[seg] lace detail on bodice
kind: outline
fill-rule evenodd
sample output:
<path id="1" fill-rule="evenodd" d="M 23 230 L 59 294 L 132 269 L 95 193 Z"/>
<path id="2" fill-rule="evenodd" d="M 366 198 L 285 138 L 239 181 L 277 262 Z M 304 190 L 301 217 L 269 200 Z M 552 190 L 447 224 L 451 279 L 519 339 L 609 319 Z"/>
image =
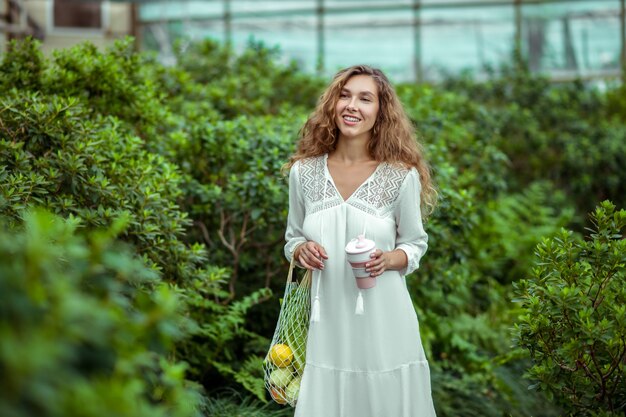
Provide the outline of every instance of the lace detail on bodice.
<path id="1" fill-rule="evenodd" d="M 404 180 L 409 170 L 383 162 L 370 177 L 354 193 L 345 203 L 374 216 L 385 217 L 393 212 L 395 203 Z M 305 199 L 306 211 L 310 214 L 342 204 L 344 200 L 334 185 L 326 169 L 326 156 L 305 159 L 300 161 L 300 178 Z M 323 197 L 325 188 L 326 193 Z"/>
<path id="2" fill-rule="evenodd" d="M 398 198 L 399 192 L 405 178 L 409 171 L 405 169 L 383 162 L 371 178 L 356 191 L 350 202 L 354 206 L 370 214 L 380 217 L 387 217 L 394 209 L 394 204 Z"/>
<path id="3" fill-rule="evenodd" d="M 300 177 L 303 193 L 305 197 L 305 204 L 307 213 L 314 213 L 341 204 L 343 200 L 336 190 L 330 178 L 326 177 L 325 160 L 325 156 L 309 158 L 300 161 Z M 326 181 L 326 187 L 323 185 Z M 323 196 L 325 190 L 327 193 Z"/>

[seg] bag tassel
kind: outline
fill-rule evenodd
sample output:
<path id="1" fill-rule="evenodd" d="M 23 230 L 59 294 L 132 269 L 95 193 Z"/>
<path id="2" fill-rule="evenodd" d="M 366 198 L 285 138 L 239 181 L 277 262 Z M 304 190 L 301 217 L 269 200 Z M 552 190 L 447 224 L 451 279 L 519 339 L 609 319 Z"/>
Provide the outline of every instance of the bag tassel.
<path id="1" fill-rule="evenodd" d="M 358 315 L 363 315 L 364 313 L 364 304 L 363 299 L 362 292 L 360 289 L 359 292 L 356 303 L 355 314 Z"/>
<path id="2" fill-rule="evenodd" d="M 321 277 L 322 271 L 317 271 L 317 286 L 314 299 L 311 310 L 311 322 L 320 322 L 320 297 L 319 297 L 321 281 Z"/>
<path id="3" fill-rule="evenodd" d="M 320 303 L 319 296 L 315 296 L 315 297 L 312 308 L 311 317 L 311 321 L 314 322 L 319 322 L 320 320 Z"/>

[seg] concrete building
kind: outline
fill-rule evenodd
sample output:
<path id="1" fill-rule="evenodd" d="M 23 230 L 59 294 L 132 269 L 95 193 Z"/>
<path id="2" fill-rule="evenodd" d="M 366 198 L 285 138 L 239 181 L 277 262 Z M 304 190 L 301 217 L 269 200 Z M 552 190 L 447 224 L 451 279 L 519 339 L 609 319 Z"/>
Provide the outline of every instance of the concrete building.
<path id="1" fill-rule="evenodd" d="M 4 50 L 11 39 L 32 36 L 41 40 L 43 52 L 47 54 L 55 49 L 68 47 L 84 41 L 90 41 L 100 47 L 104 47 L 117 39 L 136 34 L 136 4 L 132 3 L 91 0 L 0 0 L 0 52 Z"/>

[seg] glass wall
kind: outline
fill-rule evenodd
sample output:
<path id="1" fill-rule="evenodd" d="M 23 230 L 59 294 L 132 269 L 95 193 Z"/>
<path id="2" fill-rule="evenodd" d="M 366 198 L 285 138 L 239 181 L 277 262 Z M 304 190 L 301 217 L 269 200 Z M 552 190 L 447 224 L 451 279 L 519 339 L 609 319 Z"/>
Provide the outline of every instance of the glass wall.
<path id="1" fill-rule="evenodd" d="M 620 66 L 620 0 L 547 0 L 542 3 L 527 3 L 516 9 L 513 0 L 445 0 L 282 0 L 264 1 L 242 0 L 207 0 L 199 1 L 164 0 L 142 2 L 139 17 L 144 48 L 157 50 L 165 61 L 171 58 L 171 44 L 177 38 L 193 40 L 208 37 L 231 44 L 240 51 L 251 39 L 279 47 L 285 60 L 296 60 L 305 70 L 332 74 L 339 68 L 358 63 L 366 63 L 384 68 L 395 80 L 409 80 L 421 77 L 427 80 L 437 80 L 443 73 L 469 70 L 480 76 L 486 65 L 495 66 L 510 59 L 518 31 L 516 16 L 520 13 L 519 39 L 532 69 L 560 77 L 617 74 Z"/>

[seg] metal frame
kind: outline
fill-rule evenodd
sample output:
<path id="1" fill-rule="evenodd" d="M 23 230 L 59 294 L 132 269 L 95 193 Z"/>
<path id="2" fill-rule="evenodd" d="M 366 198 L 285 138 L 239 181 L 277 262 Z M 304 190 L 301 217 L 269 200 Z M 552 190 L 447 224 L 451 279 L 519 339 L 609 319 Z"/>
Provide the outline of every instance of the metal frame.
<path id="1" fill-rule="evenodd" d="M 620 0 L 620 22 L 621 34 L 620 38 L 622 42 L 622 52 L 621 56 L 622 60 L 622 82 L 626 83 L 626 4 L 626 0 Z"/>

